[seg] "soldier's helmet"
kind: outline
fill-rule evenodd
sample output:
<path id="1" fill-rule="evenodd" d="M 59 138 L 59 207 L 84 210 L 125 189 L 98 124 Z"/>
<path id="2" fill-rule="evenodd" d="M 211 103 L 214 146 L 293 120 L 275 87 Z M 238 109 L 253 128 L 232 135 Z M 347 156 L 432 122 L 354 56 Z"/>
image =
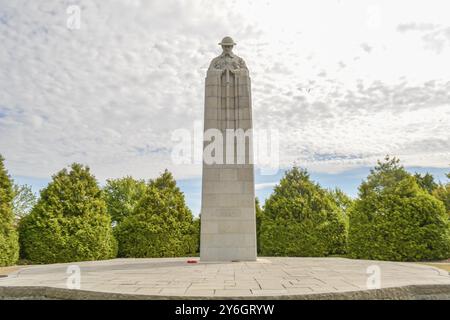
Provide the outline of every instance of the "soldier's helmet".
<path id="1" fill-rule="evenodd" d="M 221 45 L 225 45 L 232 46 L 236 45 L 236 44 L 232 38 L 228 36 L 227 36 L 222 39 L 222 41 L 218 44 Z"/>

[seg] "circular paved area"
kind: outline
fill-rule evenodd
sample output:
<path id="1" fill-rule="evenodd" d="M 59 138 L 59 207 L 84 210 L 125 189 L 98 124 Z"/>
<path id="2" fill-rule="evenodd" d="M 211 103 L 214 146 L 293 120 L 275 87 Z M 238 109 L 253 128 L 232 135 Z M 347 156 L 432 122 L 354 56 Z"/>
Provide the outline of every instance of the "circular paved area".
<path id="1" fill-rule="evenodd" d="M 0 279 L 0 287 L 41 287 L 66 289 L 76 283 L 76 279 L 70 271 L 80 269 L 80 290 L 107 293 L 154 296 L 187 297 L 248 297 L 283 297 L 330 293 L 338 293 L 374 289 L 379 282 L 380 288 L 401 287 L 415 285 L 448 285 L 440 288 L 450 288 L 450 277 L 448 272 L 429 266 L 417 264 L 344 259 L 344 258 L 271 258 L 259 258 L 257 262 L 205 263 L 187 264 L 188 258 L 134 259 L 121 259 L 24 267 Z"/>

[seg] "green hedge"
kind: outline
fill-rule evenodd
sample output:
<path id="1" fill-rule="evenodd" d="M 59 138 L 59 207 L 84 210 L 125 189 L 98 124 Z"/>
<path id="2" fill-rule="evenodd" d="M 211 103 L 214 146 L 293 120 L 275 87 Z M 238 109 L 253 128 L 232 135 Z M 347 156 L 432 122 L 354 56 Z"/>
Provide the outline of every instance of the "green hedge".
<path id="1" fill-rule="evenodd" d="M 191 255 L 198 253 L 199 241 L 199 221 L 193 219 L 192 213 L 186 205 L 184 200 L 184 196 L 177 186 L 171 174 L 167 170 L 157 179 L 150 182 L 143 197 L 132 214 L 128 215 L 114 228 L 114 232 L 119 244 L 119 256 L 124 257 L 171 257 Z"/>
<path id="2" fill-rule="evenodd" d="M 275 187 L 274 192 L 267 200 L 264 207 L 264 213 L 261 222 L 259 240 L 261 246 L 260 251 L 262 255 L 285 256 L 324 256 L 344 253 L 346 249 L 347 223 L 344 212 L 338 205 L 331 193 L 311 181 L 307 172 L 294 167 L 280 180 L 280 184 Z"/>
<path id="3" fill-rule="evenodd" d="M 432 196 L 418 186 L 414 178 L 398 165 L 398 160 L 388 158 L 386 163 L 381 163 L 372 171 L 367 180 L 360 187 L 360 195 L 351 208 L 349 214 L 350 221 L 349 238 L 349 253 L 351 257 L 356 258 L 401 261 L 413 261 L 442 259 L 450 257 L 450 229 L 447 215 L 443 203 Z"/>
<path id="4" fill-rule="evenodd" d="M 14 215 L 12 209 L 13 192 L 12 183 L 5 168 L 3 161 L 5 160 L 3 158 L 0 154 L 0 266 L 6 266 L 15 264 L 19 256 L 19 249 L 18 236 L 14 224 Z"/>
<path id="5" fill-rule="evenodd" d="M 52 263 L 107 259 L 115 257 L 117 252 L 117 244 L 113 236 L 110 217 L 107 213 L 105 201 L 94 177 L 90 174 L 89 169 L 78 164 L 73 164 L 70 171 L 64 169 L 53 176 L 52 182 L 42 191 L 40 199 L 29 215 L 20 221 L 19 229 L 22 257 L 35 263 Z"/>

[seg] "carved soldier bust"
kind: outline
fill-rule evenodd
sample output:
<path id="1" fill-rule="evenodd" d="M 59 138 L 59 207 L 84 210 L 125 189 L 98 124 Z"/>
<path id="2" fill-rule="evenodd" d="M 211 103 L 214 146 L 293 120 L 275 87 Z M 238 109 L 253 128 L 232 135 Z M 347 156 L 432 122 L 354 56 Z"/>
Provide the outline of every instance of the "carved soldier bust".
<path id="1" fill-rule="evenodd" d="M 228 36 L 223 38 L 219 45 L 221 45 L 223 50 L 222 54 L 212 60 L 208 70 L 223 70 L 227 69 L 233 71 L 241 69 L 245 69 L 248 70 L 244 60 L 232 52 L 233 48 L 236 44 L 231 37 Z"/>

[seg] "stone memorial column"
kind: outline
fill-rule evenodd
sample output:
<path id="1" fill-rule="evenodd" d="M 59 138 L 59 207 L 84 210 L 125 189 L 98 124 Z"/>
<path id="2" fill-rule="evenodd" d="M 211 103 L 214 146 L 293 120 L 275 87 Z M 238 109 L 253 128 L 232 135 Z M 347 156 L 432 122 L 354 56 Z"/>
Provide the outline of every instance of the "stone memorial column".
<path id="1" fill-rule="evenodd" d="M 256 229 L 252 129 L 251 90 L 249 72 L 243 59 L 233 53 L 232 49 L 235 44 L 231 37 L 225 37 L 220 44 L 223 49 L 223 53 L 212 61 L 207 73 L 205 91 L 204 128 L 205 132 L 204 137 L 202 191 L 200 261 L 256 261 Z"/>

